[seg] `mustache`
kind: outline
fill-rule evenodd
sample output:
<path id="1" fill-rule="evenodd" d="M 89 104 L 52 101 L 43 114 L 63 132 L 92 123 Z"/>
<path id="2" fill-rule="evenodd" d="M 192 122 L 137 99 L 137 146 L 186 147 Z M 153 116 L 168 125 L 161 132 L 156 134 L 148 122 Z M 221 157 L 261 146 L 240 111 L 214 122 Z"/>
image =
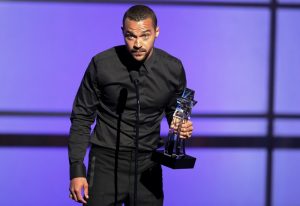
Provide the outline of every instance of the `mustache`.
<path id="1" fill-rule="evenodd" d="M 132 49 L 131 51 L 132 53 L 141 52 L 147 52 L 147 50 L 145 49 L 141 49 L 135 50 L 137 49 Z"/>

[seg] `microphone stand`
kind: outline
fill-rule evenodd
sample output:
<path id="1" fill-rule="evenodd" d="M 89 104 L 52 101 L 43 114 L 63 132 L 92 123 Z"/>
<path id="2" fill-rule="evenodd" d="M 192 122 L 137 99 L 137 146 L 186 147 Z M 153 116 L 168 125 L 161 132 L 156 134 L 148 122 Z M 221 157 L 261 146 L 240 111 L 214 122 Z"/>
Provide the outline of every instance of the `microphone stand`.
<path id="1" fill-rule="evenodd" d="M 136 93 L 136 101 L 137 99 L 136 106 L 136 122 L 135 129 L 136 127 L 135 145 L 135 165 L 134 182 L 134 206 L 137 206 L 137 182 L 138 164 L 138 158 L 139 136 L 139 126 L 140 108 L 140 104 L 139 87 L 139 82 L 137 78 L 134 78 L 133 82 L 135 87 Z"/>
<path id="2" fill-rule="evenodd" d="M 126 104 L 126 103 L 128 92 L 126 88 L 122 88 L 119 96 L 117 108 L 118 119 L 117 124 L 117 137 L 116 142 L 115 159 L 114 178 L 115 188 L 114 205 L 117 206 L 118 187 L 118 177 L 117 173 L 118 169 L 118 160 L 119 152 L 120 138 L 120 134 L 121 128 L 120 130 L 121 124 L 122 114 L 123 114 Z"/>

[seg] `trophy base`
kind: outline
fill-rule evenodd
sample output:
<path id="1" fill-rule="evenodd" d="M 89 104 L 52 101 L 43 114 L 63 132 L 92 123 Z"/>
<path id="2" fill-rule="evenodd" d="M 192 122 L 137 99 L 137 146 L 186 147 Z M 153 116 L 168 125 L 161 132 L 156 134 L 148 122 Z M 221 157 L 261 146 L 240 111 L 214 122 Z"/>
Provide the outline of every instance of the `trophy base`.
<path id="1" fill-rule="evenodd" d="M 194 168 L 196 158 L 188 155 L 185 155 L 178 158 L 175 158 L 167 155 L 161 150 L 157 150 L 152 153 L 152 159 L 153 161 L 168 167 L 174 169 L 189 169 Z"/>

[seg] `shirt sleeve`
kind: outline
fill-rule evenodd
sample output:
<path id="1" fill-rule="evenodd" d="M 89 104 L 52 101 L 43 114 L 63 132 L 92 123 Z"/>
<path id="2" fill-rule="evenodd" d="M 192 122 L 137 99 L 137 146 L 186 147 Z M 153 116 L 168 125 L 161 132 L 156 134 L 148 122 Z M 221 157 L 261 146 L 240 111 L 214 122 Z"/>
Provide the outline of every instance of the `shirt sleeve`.
<path id="1" fill-rule="evenodd" d="M 88 147 L 90 138 L 91 130 L 91 126 L 95 119 L 96 109 L 99 102 L 97 97 L 98 89 L 97 91 L 96 72 L 96 67 L 93 58 L 86 71 L 82 80 L 74 101 L 71 115 L 70 119 L 71 123 L 70 133 L 68 141 L 68 150 L 70 169 L 70 179 L 77 177 L 86 177 L 86 170 L 85 166 L 83 162 L 87 147 Z"/>
<path id="2" fill-rule="evenodd" d="M 177 78 L 177 86 L 174 93 L 172 97 L 167 105 L 166 109 L 165 107 L 165 112 L 168 123 L 170 125 L 173 118 L 173 115 L 176 108 L 176 100 L 181 96 L 183 92 L 186 87 L 186 77 L 184 68 L 181 62 L 179 64 L 179 70 L 176 80 Z"/>

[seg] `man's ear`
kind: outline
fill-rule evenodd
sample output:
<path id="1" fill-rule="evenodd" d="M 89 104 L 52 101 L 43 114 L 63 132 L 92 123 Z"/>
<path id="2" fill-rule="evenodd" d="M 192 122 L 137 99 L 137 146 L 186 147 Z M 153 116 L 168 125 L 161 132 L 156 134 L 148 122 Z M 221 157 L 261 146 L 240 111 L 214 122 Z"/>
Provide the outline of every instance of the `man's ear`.
<path id="1" fill-rule="evenodd" d="M 155 33 L 155 38 L 157 38 L 158 37 L 160 32 L 160 29 L 157 25 Z"/>

